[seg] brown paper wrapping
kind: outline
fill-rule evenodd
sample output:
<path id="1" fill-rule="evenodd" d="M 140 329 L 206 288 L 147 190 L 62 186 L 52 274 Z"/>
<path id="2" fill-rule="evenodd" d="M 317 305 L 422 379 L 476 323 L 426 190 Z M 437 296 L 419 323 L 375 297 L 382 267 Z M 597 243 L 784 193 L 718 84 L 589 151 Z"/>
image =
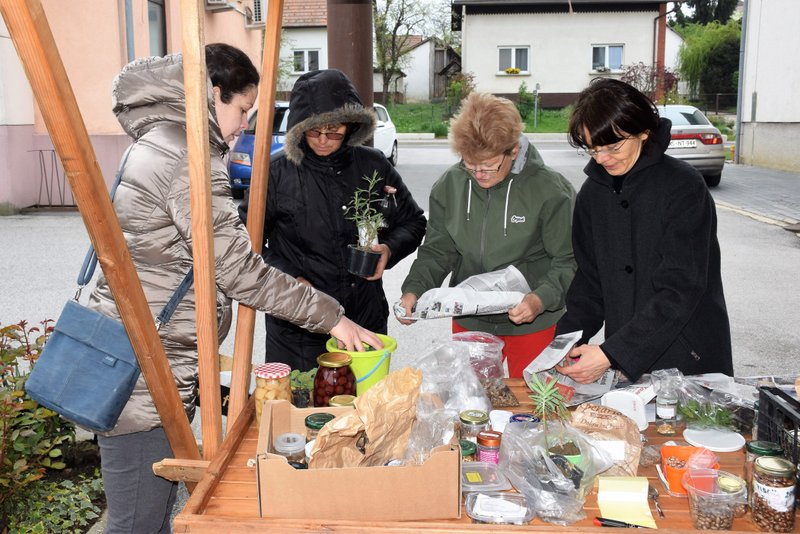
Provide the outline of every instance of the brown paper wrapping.
<path id="1" fill-rule="evenodd" d="M 642 445 L 638 428 L 634 421 L 617 410 L 604 406 L 586 403 L 579 406 L 572 414 L 572 425 L 576 428 L 589 435 L 594 439 L 600 441 L 624 441 L 625 460 L 617 463 L 602 475 L 606 476 L 636 476 L 642 449 Z"/>
<path id="2" fill-rule="evenodd" d="M 405 368 L 391 373 L 354 401 L 355 410 L 351 413 L 340 416 L 326 424 L 319 432 L 309 468 L 330 468 L 376 466 L 384 465 L 391 460 L 403 458 L 416 415 L 416 405 L 423 374 L 415 369 Z"/>

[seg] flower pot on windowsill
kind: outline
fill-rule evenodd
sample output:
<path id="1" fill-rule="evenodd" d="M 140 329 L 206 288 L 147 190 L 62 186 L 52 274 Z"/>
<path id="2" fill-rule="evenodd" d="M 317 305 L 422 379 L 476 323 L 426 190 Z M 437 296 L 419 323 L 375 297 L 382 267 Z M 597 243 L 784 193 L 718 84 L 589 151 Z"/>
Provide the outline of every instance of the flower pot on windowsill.
<path id="1" fill-rule="evenodd" d="M 349 250 L 348 263 L 348 271 L 352 274 L 366 278 L 374 274 L 381 256 L 381 253 L 370 250 L 365 250 L 355 245 L 348 245 Z"/>

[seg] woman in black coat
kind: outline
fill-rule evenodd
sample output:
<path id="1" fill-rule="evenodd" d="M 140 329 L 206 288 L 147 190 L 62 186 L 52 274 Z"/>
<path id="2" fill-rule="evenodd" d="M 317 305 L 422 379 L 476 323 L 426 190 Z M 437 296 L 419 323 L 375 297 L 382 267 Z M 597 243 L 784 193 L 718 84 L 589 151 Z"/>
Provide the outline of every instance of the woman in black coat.
<path id="1" fill-rule="evenodd" d="M 391 268 L 417 248 L 425 235 L 426 219 L 397 172 L 380 150 L 362 145 L 374 135 L 376 120 L 374 112 L 364 107 L 350 80 L 341 71 L 330 69 L 306 73 L 297 80 L 292 90 L 284 153 L 274 155 L 270 167 L 264 235 L 266 242 L 263 255 L 267 263 L 335 298 L 344 307 L 346 316 L 358 324 L 375 332 L 386 333 L 389 310 L 381 280 L 384 270 Z M 387 226 L 379 233 L 379 242 L 372 247 L 382 255 L 374 275 L 364 278 L 348 273 L 348 245 L 357 243 L 356 223 L 347 219 L 346 209 L 356 189 L 363 189 L 375 171 L 381 177 L 376 205 L 384 205 Z M 323 353 L 328 336 L 310 333 L 288 322 L 266 315 L 266 361 L 287 363 L 294 369 L 307 370 L 316 366 L 316 357 Z M 240 208 L 240 216 L 246 218 L 247 203 Z"/>
<path id="2" fill-rule="evenodd" d="M 656 369 L 677 368 L 686 375 L 710 372 L 733 373 L 730 328 L 722 286 L 715 206 L 701 175 L 686 163 L 665 155 L 670 139 L 670 120 L 660 118 L 656 107 L 650 99 L 628 84 L 610 79 L 598 79 L 581 93 L 569 125 L 570 144 L 583 149 L 593 158 L 584 169 L 588 177 L 578 194 L 573 223 L 573 244 L 578 270 L 567 294 L 567 312 L 558 323 L 557 334 L 583 330 L 580 344 L 569 353 L 573 364 L 558 369 L 582 384 L 598 380 L 608 368 L 618 369 L 632 381 Z M 599 345 L 587 343 L 604 325 L 605 341 Z"/>

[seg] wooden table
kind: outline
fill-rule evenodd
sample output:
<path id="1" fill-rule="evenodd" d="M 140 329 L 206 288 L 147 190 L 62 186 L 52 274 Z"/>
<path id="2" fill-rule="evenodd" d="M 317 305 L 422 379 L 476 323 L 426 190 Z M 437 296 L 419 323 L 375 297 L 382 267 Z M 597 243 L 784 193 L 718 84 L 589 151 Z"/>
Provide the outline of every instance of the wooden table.
<path id="1" fill-rule="evenodd" d="M 267 531 L 272 532 L 351 532 L 369 533 L 378 532 L 403 533 L 421 532 L 441 534 L 448 533 L 546 531 L 554 533 L 598 532 L 599 527 L 592 525 L 592 519 L 599 514 L 594 490 L 588 495 L 585 505 L 586 519 L 568 526 L 553 525 L 536 519 L 526 526 L 474 524 L 464 511 L 460 519 L 404 522 L 321 521 L 317 520 L 269 519 L 259 517 L 255 467 L 248 467 L 248 461 L 255 458 L 258 432 L 255 424 L 254 409 L 252 399 L 231 430 L 221 449 L 206 471 L 204 478 L 197 486 L 183 510 L 176 518 L 174 524 L 174 532 L 206 533 Z M 688 501 L 684 498 L 671 497 L 664 492 L 654 467 L 639 469 L 639 475 L 647 476 L 660 491 L 660 503 L 666 517 L 661 519 L 653 509 L 653 515 L 660 530 L 668 532 L 694 530 L 688 510 Z M 721 469 L 734 473 L 742 473 L 745 452 L 740 451 L 735 453 L 718 453 Z M 509 379 L 508 384 L 522 403 L 517 412 L 528 411 L 527 388 L 521 379 Z M 749 513 L 743 517 L 734 519 L 733 530 L 744 532 L 759 531 L 750 520 Z M 650 444 L 659 444 L 674 438 L 658 436 L 651 425 L 646 434 Z M 800 532 L 800 518 L 795 522 L 795 532 Z"/>

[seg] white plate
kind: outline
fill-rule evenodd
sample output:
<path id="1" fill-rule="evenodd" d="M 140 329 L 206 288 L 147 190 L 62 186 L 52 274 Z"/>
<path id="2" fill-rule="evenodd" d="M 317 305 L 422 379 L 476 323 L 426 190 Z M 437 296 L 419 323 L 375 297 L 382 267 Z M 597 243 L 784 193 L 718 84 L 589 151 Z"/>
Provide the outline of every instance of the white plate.
<path id="1" fill-rule="evenodd" d="M 712 429 L 697 429 L 687 428 L 683 434 L 684 439 L 691 445 L 699 447 L 704 447 L 713 452 L 734 452 L 740 450 L 745 444 L 745 439 L 742 435 L 732 431 Z"/>

